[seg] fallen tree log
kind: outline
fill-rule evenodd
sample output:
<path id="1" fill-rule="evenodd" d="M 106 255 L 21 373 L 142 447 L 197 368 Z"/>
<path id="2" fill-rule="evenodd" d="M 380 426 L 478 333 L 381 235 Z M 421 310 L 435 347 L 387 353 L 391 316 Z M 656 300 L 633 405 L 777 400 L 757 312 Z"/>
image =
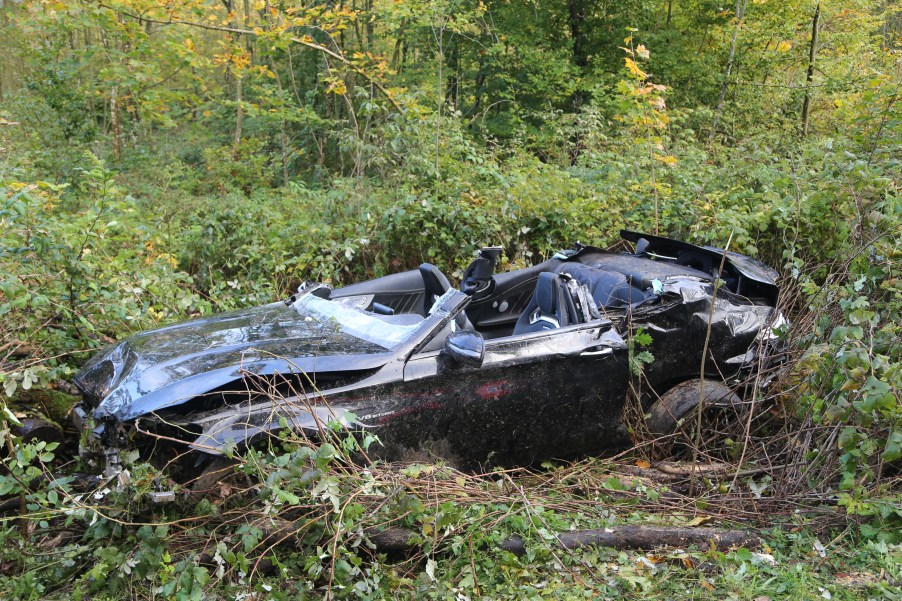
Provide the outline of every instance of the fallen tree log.
<path id="1" fill-rule="evenodd" d="M 417 546 L 415 542 L 419 539 L 416 534 L 409 530 L 400 528 L 391 528 L 386 530 L 375 532 L 367 531 L 367 536 L 374 545 L 379 552 L 396 552 L 405 551 Z"/>
<path id="2" fill-rule="evenodd" d="M 687 547 L 693 545 L 704 548 L 712 545 L 720 551 L 724 551 L 734 547 L 756 548 L 761 544 L 758 535 L 749 531 L 694 527 L 648 526 L 626 525 L 601 529 L 566 532 L 557 535 L 558 542 L 564 549 L 575 549 L 587 546 L 607 547 L 622 550 L 651 549 L 661 547 Z M 370 540 L 379 552 L 395 552 L 408 550 L 416 546 L 417 535 L 410 530 L 398 528 L 392 528 L 368 534 Z M 521 537 L 515 536 L 506 540 L 501 544 L 501 548 L 519 555 L 525 553 L 525 544 Z"/>
<path id="3" fill-rule="evenodd" d="M 754 548 L 760 545 L 760 540 L 757 535 L 747 531 L 712 528 L 655 526 L 640 526 L 626 525 L 600 529 L 568 532 L 559 534 L 557 538 L 561 545 L 569 550 L 586 546 L 599 546 L 620 549 L 650 549 L 663 546 L 674 547 L 686 547 L 692 545 L 707 547 L 711 545 L 722 551 L 734 547 Z"/>
<path id="4" fill-rule="evenodd" d="M 664 547 L 684 548 L 692 545 L 706 549 L 712 546 L 721 551 L 737 547 L 755 548 L 761 545 L 757 533 L 746 530 L 732 530 L 708 527 L 645 525 L 619 525 L 601 529 L 579 530 L 560 533 L 556 537 L 559 545 L 566 549 L 576 549 L 587 546 L 607 547 L 620 550 L 643 550 Z M 415 532 L 406 528 L 389 527 L 383 530 L 367 529 L 365 534 L 377 552 L 395 553 L 408 551 L 420 546 L 422 537 Z M 261 544 L 297 546 L 299 530 L 296 522 L 277 519 L 262 527 L 264 535 Z M 501 543 L 500 548 L 517 554 L 525 553 L 525 544 L 521 537 L 515 535 Z"/>

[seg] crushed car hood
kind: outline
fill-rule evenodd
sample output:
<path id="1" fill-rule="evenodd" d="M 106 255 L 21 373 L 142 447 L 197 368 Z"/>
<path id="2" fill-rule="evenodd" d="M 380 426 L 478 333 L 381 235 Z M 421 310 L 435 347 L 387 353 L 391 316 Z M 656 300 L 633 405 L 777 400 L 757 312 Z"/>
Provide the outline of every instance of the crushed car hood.
<path id="1" fill-rule="evenodd" d="M 127 421 L 148 413 L 180 404 L 198 395 L 238 380 L 248 373 L 257 374 L 334 372 L 379 368 L 393 356 L 387 349 L 342 332 L 332 324 L 307 319 L 285 303 L 278 302 L 266 305 L 181 323 L 137 334 L 93 357 L 75 377 L 73 381 L 94 408 L 95 418 L 113 417 L 121 421 Z"/>

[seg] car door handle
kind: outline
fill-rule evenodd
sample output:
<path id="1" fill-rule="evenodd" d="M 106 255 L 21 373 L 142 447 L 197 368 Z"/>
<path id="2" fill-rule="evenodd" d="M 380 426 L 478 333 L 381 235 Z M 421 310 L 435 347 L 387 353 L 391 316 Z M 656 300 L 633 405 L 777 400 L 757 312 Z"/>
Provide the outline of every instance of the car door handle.
<path id="1" fill-rule="evenodd" d="M 584 357 L 597 356 L 603 356 L 613 354 L 613 348 L 607 347 L 600 349 L 594 348 L 596 349 L 587 349 L 581 352 L 580 356 Z"/>

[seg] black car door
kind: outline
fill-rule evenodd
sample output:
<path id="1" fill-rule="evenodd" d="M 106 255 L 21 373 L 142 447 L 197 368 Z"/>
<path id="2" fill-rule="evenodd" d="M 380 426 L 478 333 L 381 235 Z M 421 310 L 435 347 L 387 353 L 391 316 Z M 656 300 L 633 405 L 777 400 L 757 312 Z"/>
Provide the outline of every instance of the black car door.
<path id="1" fill-rule="evenodd" d="M 405 365 L 403 381 L 393 386 L 392 396 L 401 401 L 398 411 L 382 420 L 383 438 L 411 448 L 426 447 L 467 462 L 528 463 L 550 457 L 561 457 L 624 444 L 624 436 L 620 418 L 628 382 L 626 345 L 607 319 L 541 332 L 486 340 L 484 363 L 477 368 L 453 364 L 441 351 L 422 352 L 413 355 Z"/>

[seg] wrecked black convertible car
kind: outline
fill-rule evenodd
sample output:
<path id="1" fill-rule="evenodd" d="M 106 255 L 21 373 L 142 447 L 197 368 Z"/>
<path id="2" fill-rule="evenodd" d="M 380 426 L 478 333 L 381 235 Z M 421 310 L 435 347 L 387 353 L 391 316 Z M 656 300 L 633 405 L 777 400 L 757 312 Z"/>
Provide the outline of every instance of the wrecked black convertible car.
<path id="1" fill-rule="evenodd" d="M 93 449 L 109 473 L 118 470 L 122 451 L 135 448 L 150 457 L 177 443 L 196 452 L 193 471 L 227 449 L 253 445 L 288 429 L 315 432 L 329 421 L 376 434 L 381 442 L 377 454 L 390 458 L 425 450 L 468 463 L 527 464 L 541 459 L 587 453 L 631 444 L 622 418 L 631 380 L 629 338 L 641 330 L 650 336 L 653 361 L 644 367 L 642 396 L 651 432 L 665 432 L 698 403 L 703 350 L 707 348 L 705 402 L 735 399 L 732 385 L 762 357 L 778 323 L 776 272 L 750 257 L 655 236 L 624 231 L 622 237 L 635 244 L 635 253 L 617 253 L 581 245 L 534 266 L 505 273 L 493 273 L 502 249 L 486 247 L 465 273 L 460 291 L 433 265 L 335 289 L 307 282 L 287 301 L 177 324 L 135 335 L 93 357 L 74 380 L 85 397 L 73 414 L 85 431 L 85 453 Z"/>

